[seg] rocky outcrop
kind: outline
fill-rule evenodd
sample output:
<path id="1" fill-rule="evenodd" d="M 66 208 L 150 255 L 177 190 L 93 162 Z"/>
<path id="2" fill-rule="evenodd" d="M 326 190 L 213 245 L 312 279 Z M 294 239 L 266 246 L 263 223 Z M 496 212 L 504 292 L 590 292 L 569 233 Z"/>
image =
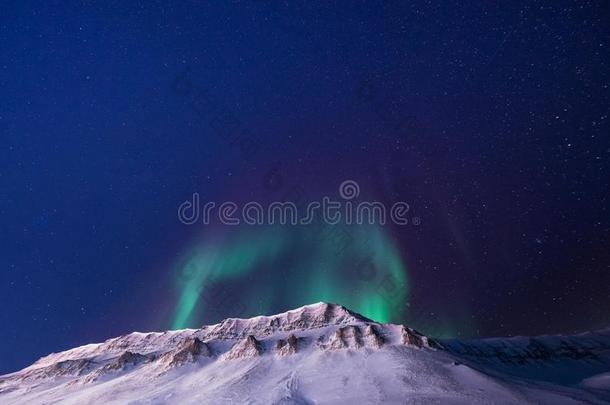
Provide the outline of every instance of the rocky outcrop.
<path id="1" fill-rule="evenodd" d="M 372 324 L 362 324 L 358 325 L 350 325 L 336 329 L 333 333 L 328 336 L 324 335 L 320 336 L 317 342 L 317 346 L 321 349 L 325 350 L 356 349 L 366 348 L 369 349 L 379 349 L 386 343 L 386 339 L 381 332 L 378 325 Z"/>
<path id="2" fill-rule="evenodd" d="M 254 335 L 260 337 L 265 337 L 277 332 L 285 332 L 314 329 L 334 325 L 347 325 L 362 322 L 371 322 L 366 318 L 353 312 L 340 305 L 328 303 L 317 303 L 273 316 L 259 316 L 251 319 L 229 318 L 214 326 L 207 333 L 207 339 L 222 338 L 242 338 L 248 335 Z"/>
<path id="3" fill-rule="evenodd" d="M 102 376 L 123 371 L 132 369 L 138 366 L 149 362 L 154 359 L 153 355 L 148 356 L 129 351 L 125 351 L 119 356 L 106 363 L 102 367 L 98 368 L 87 374 L 82 381 L 84 383 L 90 383 L 96 381 Z"/>
<path id="4" fill-rule="evenodd" d="M 334 334 L 332 334 L 328 342 L 327 347 L 332 350 L 343 349 L 357 349 L 363 346 L 362 339 L 362 334 L 358 326 L 345 326 L 347 327 L 342 327 L 336 330 Z"/>
<path id="5" fill-rule="evenodd" d="M 278 355 L 283 356 L 291 355 L 296 353 L 298 349 L 298 340 L 293 333 L 285 340 L 281 339 L 277 341 L 275 350 Z"/>
<path id="6" fill-rule="evenodd" d="M 105 366 L 104 369 L 109 370 L 123 370 L 129 367 L 135 366 L 147 362 L 149 359 L 149 357 L 141 354 L 128 351 L 126 351 L 123 353 L 113 361 Z"/>
<path id="7" fill-rule="evenodd" d="M 45 367 L 36 368 L 25 372 L 21 378 L 22 381 L 29 381 L 46 378 L 51 378 L 67 376 L 72 376 L 76 377 L 84 375 L 94 369 L 98 365 L 90 359 L 76 359 L 74 360 L 66 360 L 55 363 Z"/>
<path id="8" fill-rule="evenodd" d="M 409 346 L 413 346 L 418 348 L 422 348 L 424 347 L 429 348 L 431 347 L 429 339 L 425 336 L 413 329 L 401 326 L 401 340 L 403 345 Z"/>
<path id="9" fill-rule="evenodd" d="M 165 353 L 160 357 L 159 361 L 169 367 L 174 367 L 189 363 L 193 363 L 200 357 L 210 357 L 212 354 L 208 345 L 196 337 L 185 339 L 175 350 Z"/>
<path id="10" fill-rule="evenodd" d="M 381 348 L 384 344 L 385 340 L 376 326 L 371 324 L 366 326 L 363 335 L 362 339 L 365 347 L 373 348 L 377 349 Z"/>
<path id="11" fill-rule="evenodd" d="M 233 346 L 229 352 L 225 353 L 222 357 L 223 360 L 229 360 L 245 358 L 250 358 L 260 356 L 262 352 L 262 346 L 258 340 L 252 335 L 250 335 L 245 338 Z"/>

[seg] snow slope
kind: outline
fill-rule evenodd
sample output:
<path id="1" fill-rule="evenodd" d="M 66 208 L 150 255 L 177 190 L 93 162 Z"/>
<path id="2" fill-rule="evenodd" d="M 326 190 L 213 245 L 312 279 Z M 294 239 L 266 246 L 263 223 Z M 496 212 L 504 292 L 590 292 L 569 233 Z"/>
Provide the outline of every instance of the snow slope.
<path id="1" fill-rule="evenodd" d="M 44 357 L 23 370 L 0 377 L 0 403 L 5 404 L 191 404 L 342 404 L 415 403 L 489 404 L 546 403 L 551 404 L 610 403 L 610 330 L 573 336 L 470 340 L 433 340 L 403 325 L 379 324 L 336 304 L 318 303 L 273 316 L 261 316 L 249 319 L 227 319 L 218 324 L 195 329 L 147 333 L 136 332 L 97 344 L 91 344 Z"/>

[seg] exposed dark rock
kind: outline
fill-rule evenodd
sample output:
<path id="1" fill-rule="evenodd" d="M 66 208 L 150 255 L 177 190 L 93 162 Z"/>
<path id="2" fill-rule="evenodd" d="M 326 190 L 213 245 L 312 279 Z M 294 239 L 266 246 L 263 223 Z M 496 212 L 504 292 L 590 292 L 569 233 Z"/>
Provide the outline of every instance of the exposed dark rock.
<path id="1" fill-rule="evenodd" d="M 359 348 L 363 346 L 362 339 L 362 334 L 359 327 L 350 325 L 337 329 L 335 333 L 331 336 L 329 348 L 332 349 Z"/>
<path id="2" fill-rule="evenodd" d="M 141 354 L 128 351 L 126 351 L 123 353 L 112 362 L 103 367 L 107 370 L 121 370 L 127 368 L 125 367 L 133 366 L 147 362 L 149 359 L 148 357 Z"/>
<path id="3" fill-rule="evenodd" d="M 284 356 L 293 354 L 297 352 L 298 348 L 298 337 L 297 339 L 293 333 L 286 340 L 280 339 L 276 344 L 276 350 L 279 355 Z"/>
<path id="4" fill-rule="evenodd" d="M 385 343 L 385 339 L 383 337 L 380 333 L 375 325 L 370 324 L 365 327 L 365 330 L 363 336 L 363 340 L 366 347 L 376 348 L 380 348 Z"/>
<path id="5" fill-rule="evenodd" d="M 413 329 L 402 326 L 401 329 L 401 336 L 403 345 L 418 347 L 419 348 L 426 347 L 430 347 L 430 345 L 427 337 Z"/>
<path id="6" fill-rule="evenodd" d="M 208 345 L 196 337 L 185 339 L 176 349 L 175 351 L 171 351 L 166 353 L 161 356 L 161 361 L 167 363 L 170 368 L 188 363 L 193 363 L 200 357 L 211 357 L 211 351 Z"/>
<path id="7" fill-rule="evenodd" d="M 247 337 L 239 342 L 228 352 L 223 356 L 223 359 L 228 360 L 242 358 L 247 358 L 259 356 L 262 354 L 262 347 L 259 341 L 252 335 L 248 335 Z"/>

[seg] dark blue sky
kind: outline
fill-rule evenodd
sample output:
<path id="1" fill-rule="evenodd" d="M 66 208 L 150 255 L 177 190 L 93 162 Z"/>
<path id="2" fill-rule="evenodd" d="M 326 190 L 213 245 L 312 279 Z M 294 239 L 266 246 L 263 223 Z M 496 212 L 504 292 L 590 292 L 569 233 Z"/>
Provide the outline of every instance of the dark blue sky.
<path id="1" fill-rule="evenodd" d="M 610 124 L 610 8 L 603 2 L 511 2 L 502 6 L 483 3 L 419 2 L 269 3 L 212 4 L 196 1 L 168 5 L 164 2 L 38 3 L 5 2 L 0 18 L 0 221 L 0 373 L 26 366 L 41 355 L 132 331 L 168 328 L 176 296 L 172 268 L 196 235 L 208 231 L 186 227 L 176 220 L 177 206 L 196 191 L 208 199 L 271 199 L 289 184 L 299 184 L 312 195 L 335 188 L 343 179 L 352 178 L 381 201 L 407 200 L 423 222 L 418 228 L 390 230 L 410 271 L 412 300 L 421 315 L 410 323 L 434 326 L 449 319 L 456 334 L 477 336 L 569 332 L 607 326 L 610 322 L 610 270 L 609 232 Z M 227 140 L 227 127 L 240 131 L 240 139 L 255 140 L 249 147 Z M 278 300 L 272 309 L 285 311 L 287 303 Z M 282 181 L 268 185 L 271 175 Z"/>

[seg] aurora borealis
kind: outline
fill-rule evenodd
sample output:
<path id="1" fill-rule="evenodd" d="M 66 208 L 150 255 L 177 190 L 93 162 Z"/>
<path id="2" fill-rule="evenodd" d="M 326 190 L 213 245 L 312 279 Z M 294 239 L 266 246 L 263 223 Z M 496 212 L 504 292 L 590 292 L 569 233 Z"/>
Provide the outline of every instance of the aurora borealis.
<path id="1" fill-rule="evenodd" d="M 132 332 L 194 327 L 232 317 L 273 314 L 318 301 L 333 301 L 378 321 L 404 323 L 432 336 L 478 337 L 580 332 L 610 326 L 610 118 L 610 9 L 603 1 L 531 3 L 527 2 L 481 3 L 413 1 L 376 3 L 266 2 L 144 2 L 137 1 L 73 4 L 17 2 L 4 6 L 0 27 L 2 41 L 0 135 L 0 372 L 14 371 L 46 354 Z M 349 180 L 360 186 L 352 202 L 377 202 L 389 207 L 399 200 L 408 204 L 407 224 L 356 224 L 262 225 L 184 224 L 176 217 L 180 206 L 197 192 L 202 202 L 261 203 L 342 200 L 337 187 Z"/>
<path id="2" fill-rule="evenodd" d="M 199 241 L 179 264 L 176 270 L 179 295 L 171 328 L 195 327 L 211 317 L 206 315 L 207 305 L 227 305 L 220 310 L 223 316 L 251 316 L 268 313 L 279 307 L 291 308 L 319 301 L 340 303 L 370 318 L 383 322 L 400 321 L 405 314 L 409 290 L 407 270 L 396 248 L 379 227 L 373 225 L 336 228 L 332 226 L 319 224 L 312 229 L 305 227 L 295 228 L 287 226 L 246 232 L 242 231 L 219 242 Z M 238 283 L 246 279 L 249 289 L 243 289 Z M 236 308 L 244 308 L 246 312 L 235 314 Z M 224 290 L 220 294 L 213 288 L 219 288 L 219 283 Z M 209 303 L 208 294 L 217 300 Z M 212 317 L 217 316 L 218 312 L 214 311 Z"/>

